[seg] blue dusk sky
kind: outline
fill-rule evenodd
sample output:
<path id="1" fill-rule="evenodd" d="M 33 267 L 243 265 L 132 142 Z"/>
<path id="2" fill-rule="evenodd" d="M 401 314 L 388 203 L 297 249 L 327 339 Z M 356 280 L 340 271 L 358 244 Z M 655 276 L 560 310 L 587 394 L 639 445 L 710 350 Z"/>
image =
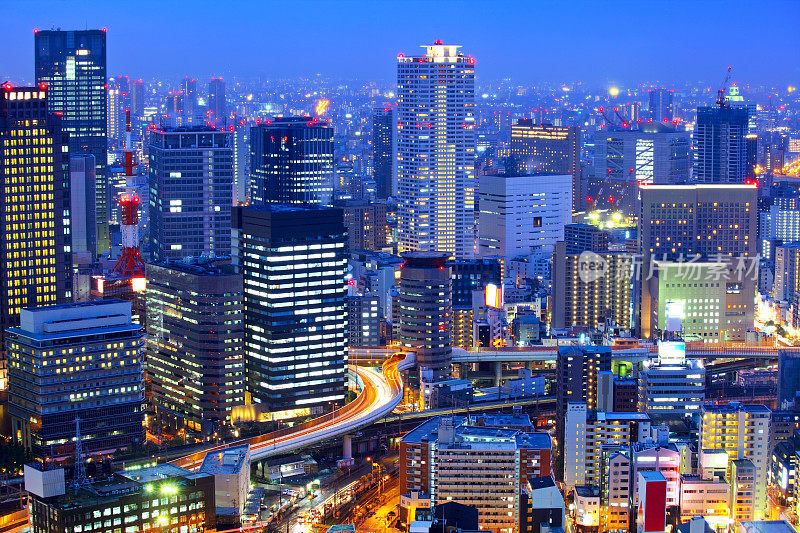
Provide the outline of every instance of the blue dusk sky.
<path id="1" fill-rule="evenodd" d="M 0 81 L 31 82 L 33 75 L 33 29 L 57 27 L 64 29 L 108 28 L 108 76 L 181 78 L 185 75 L 200 77 L 215 75 L 284 78 L 321 74 L 335 78 L 392 81 L 397 53 L 416 54 L 420 45 L 438 39 L 463 46 L 464 52 L 476 57 L 478 78 L 496 80 L 508 78 L 521 83 L 585 81 L 589 84 L 633 84 L 644 81 L 721 83 L 726 66 L 733 65 L 734 79 L 747 83 L 783 86 L 800 82 L 800 1 L 704 1 L 698 0 L 584 1 L 448 0 L 368 1 L 242 0 L 134 1 L 30 1 L 0 1 L 0 26 L 5 37 L 0 59 Z"/>

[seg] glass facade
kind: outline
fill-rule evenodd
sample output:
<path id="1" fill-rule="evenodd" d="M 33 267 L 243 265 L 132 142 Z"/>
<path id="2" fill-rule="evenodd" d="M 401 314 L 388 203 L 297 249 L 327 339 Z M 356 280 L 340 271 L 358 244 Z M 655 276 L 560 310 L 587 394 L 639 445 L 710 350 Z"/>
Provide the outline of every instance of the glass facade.
<path id="1" fill-rule="evenodd" d="M 305 208 L 278 205 L 234 207 L 234 263 L 242 273 L 244 286 L 245 362 L 247 389 L 254 403 L 266 404 L 272 413 L 310 408 L 312 412 L 322 410 L 328 405 L 342 402 L 346 390 L 347 336 L 345 272 L 347 260 L 344 253 L 346 237 L 341 209 Z"/>
<path id="2" fill-rule="evenodd" d="M 96 197 L 97 251 L 102 252 L 109 248 L 109 196 L 107 175 L 107 110 L 106 43 L 106 30 L 64 31 L 48 30 L 35 32 L 35 75 L 37 84 L 45 84 L 48 90 L 48 111 L 61 115 L 64 132 L 69 134 L 70 153 L 94 155 L 96 164 Z"/>
<path id="3" fill-rule="evenodd" d="M 0 88 L 0 175 L 1 181 L 0 208 L 5 217 L 0 237 L 0 258 L 2 265 L 0 308 L 0 340 L 5 349 L 5 329 L 18 325 L 20 310 L 25 307 L 62 303 L 72 299 L 71 201 L 70 194 L 69 150 L 59 117 L 49 114 L 47 107 L 48 91 L 40 87 L 14 87 L 7 83 Z M 4 388 L 5 376 L 0 375 L 0 388 Z"/>
<path id="4" fill-rule="evenodd" d="M 231 146 L 231 134 L 205 127 L 151 131 L 149 147 L 149 176 L 150 194 L 149 203 L 150 249 L 154 261 L 174 260 L 186 257 L 230 255 L 231 231 L 231 208 L 233 201 L 233 150 Z"/>
<path id="5" fill-rule="evenodd" d="M 260 203 L 330 205 L 333 181 L 333 128 L 326 123 L 321 123 L 316 120 L 302 117 L 276 118 L 272 123 L 252 127 L 250 134 L 250 156 L 251 182 L 250 199 L 252 203 Z"/>

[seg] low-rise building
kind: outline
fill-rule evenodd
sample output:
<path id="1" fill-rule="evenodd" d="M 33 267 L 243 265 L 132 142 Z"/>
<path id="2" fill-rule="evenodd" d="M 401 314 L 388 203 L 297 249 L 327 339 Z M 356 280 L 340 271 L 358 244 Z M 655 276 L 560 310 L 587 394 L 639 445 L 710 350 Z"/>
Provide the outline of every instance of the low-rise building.
<path id="1" fill-rule="evenodd" d="M 198 472 L 214 476 L 216 513 L 218 521 L 232 527 L 237 527 L 246 503 L 248 493 L 250 489 L 250 448 L 249 443 L 225 449 L 206 453 Z"/>
<path id="2" fill-rule="evenodd" d="M 706 479 L 699 475 L 681 475 L 680 518 L 683 523 L 695 516 L 703 516 L 714 529 L 727 528 L 729 519 L 729 510 L 730 484 L 723 478 L 717 477 Z"/>
<path id="3" fill-rule="evenodd" d="M 125 533 L 176 531 L 195 533 L 216 529 L 214 476 L 193 472 L 168 464 L 119 473 L 106 480 L 75 488 L 65 487 L 63 468 L 54 472 L 30 465 L 25 467 L 25 481 L 29 499 L 29 514 L 32 533 L 63 533 L 67 531 L 113 531 Z"/>

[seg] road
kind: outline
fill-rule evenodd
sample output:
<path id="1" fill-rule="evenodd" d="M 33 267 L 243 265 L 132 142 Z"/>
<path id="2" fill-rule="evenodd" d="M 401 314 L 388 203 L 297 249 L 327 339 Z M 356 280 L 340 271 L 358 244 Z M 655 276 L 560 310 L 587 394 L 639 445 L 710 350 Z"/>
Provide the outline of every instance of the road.
<path id="1" fill-rule="evenodd" d="M 397 354 L 385 362 L 382 367 L 382 373 L 366 368 L 350 365 L 350 369 L 356 373 L 364 384 L 361 393 L 350 403 L 339 409 L 316 418 L 302 424 L 249 438 L 209 447 L 170 462 L 172 464 L 193 470 L 199 467 L 206 453 L 210 451 L 222 450 L 236 445 L 249 444 L 251 448 L 251 461 L 257 460 L 287 452 L 354 431 L 386 416 L 400 403 L 403 393 L 403 384 L 400 370 L 412 362 L 405 360 L 403 354 Z"/>

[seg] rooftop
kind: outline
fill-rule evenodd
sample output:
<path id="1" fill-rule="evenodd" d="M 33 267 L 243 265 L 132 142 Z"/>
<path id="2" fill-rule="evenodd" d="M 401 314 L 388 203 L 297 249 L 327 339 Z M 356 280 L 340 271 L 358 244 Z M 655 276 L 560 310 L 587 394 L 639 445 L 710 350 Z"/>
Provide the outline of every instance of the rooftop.
<path id="1" fill-rule="evenodd" d="M 249 452 L 250 448 L 249 444 L 245 444 L 218 451 L 207 452 L 198 471 L 199 472 L 216 475 L 223 474 L 238 475 L 243 467 L 249 468 Z"/>
<path id="2" fill-rule="evenodd" d="M 120 475 L 128 479 L 141 483 L 147 483 L 172 477 L 179 476 L 187 476 L 191 474 L 189 470 L 167 463 L 159 465 L 133 470 L 127 470 L 120 472 Z"/>
<path id="3" fill-rule="evenodd" d="M 783 520 L 767 520 L 765 521 L 742 521 L 740 524 L 740 531 L 743 533 L 794 533 L 795 529 L 787 522 Z"/>
<path id="4" fill-rule="evenodd" d="M 717 405 L 713 404 L 705 404 L 703 407 L 703 411 L 708 413 L 731 414 L 743 411 L 747 413 L 760 414 L 768 414 L 772 411 L 764 405 L 760 404 L 743 404 L 739 402 L 730 402 L 726 404 Z"/>
<path id="5" fill-rule="evenodd" d="M 148 266 L 153 266 L 165 268 L 185 273 L 206 276 L 229 275 L 234 275 L 234 268 L 230 263 L 230 257 L 210 257 L 203 256 L 199 257 L 188 257 L 180 260 L 172 261 L 165 261 L 154 263 L 148 263 Z"/>
<path id="6" fill-rule="evenodd" d="M 456 416 L 452 417 L 455 437 L 455 443 L 448 446 L 452 448 L 485 448 L 514 450 L 515 449 L 549 449 L 553 447 L 550 435 L 546 433 L 530 431 L 531 425 L 527 415 L 511 415 L 497 414 L 490 416 L 483 415 L 470 417 Z M 403 442 L 418 443 L 425 441 L 438 442 L 440 422 L 451 417 L 435 417 L 418 426 L 403 437 Z"/>

